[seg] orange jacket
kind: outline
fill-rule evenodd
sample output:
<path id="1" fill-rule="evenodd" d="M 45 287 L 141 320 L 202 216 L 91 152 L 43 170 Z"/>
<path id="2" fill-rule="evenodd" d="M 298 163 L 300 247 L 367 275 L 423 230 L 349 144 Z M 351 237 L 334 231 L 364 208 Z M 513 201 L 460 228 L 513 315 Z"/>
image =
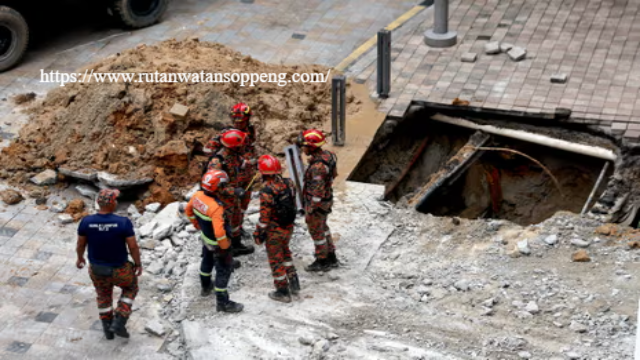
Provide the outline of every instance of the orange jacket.
<path id="1" fill-rule="evenodd" d="M 224 216 L 224 208 L 213 198 L 205 195 L 203 191 L 198 191 L 192 197 L 186 207 L 185 212 L 192 224 L 201 231 L 201 237 L 206 247 L 212 250 L 212 247 L 218 246 L 222 249 L 227 249 L 231 246 L 226 234 Z"/>

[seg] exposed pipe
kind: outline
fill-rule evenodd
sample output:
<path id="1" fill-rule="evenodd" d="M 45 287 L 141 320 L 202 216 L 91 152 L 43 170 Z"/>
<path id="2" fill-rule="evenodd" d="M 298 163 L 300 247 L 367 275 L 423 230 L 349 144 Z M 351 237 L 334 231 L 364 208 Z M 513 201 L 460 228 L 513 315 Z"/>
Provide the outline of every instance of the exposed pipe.
<path id="1" fill-rule="evenodd" d="M 581 212 L 581 216 L 585 214 L 598 188 L 599 188 L 602 181 L 607 170 L 609 165 L 609 161 L 605 161 L 605 163 L 595 184 Z"/>
<path id="2" fill-rule="evenodd" d="M 525 131 L 497 127 L 492 125 L 482 125 L 463 119 L 455 118 L 440 114 L 434 114 L 431 118 L 437 121 L 467 128 L 479 130 L 484 132 L 516 139 L 558 149 L 598 158 L 605 160 L 615 161 L 617 156 L 613 151 L 599 147 L 574 143 L 567 141 Z"/>

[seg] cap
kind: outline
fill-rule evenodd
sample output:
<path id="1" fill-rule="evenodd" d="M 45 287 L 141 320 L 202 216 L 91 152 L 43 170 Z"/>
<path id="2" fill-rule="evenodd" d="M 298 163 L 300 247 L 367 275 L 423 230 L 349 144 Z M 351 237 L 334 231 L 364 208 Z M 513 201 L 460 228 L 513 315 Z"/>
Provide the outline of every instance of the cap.
<path id="1" fill-rule="evenodd" d="M 99 192 L 99 194 L 97 200 L 99 206 L 103 206 L 104 207 L 112 205 L 114 205 L 116 202 L 117 197 L 120 195 L 120 191 L 116 189 L 104 189 Z"/>

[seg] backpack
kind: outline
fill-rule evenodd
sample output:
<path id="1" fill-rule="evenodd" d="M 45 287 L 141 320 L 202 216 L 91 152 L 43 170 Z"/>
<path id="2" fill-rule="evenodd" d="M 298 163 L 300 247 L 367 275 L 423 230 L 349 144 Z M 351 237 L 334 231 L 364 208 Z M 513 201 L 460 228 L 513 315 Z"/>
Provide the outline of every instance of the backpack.
<path id="1" fill-rule="evenodd" d="M 275 195 L 271 188 L 267 187 L 263 190 L 274 197 L 275 207 L 275 222 L 281 227 L 286 227 L 294 223 L 297 213 L 297 208 L 293 191 L 292 190 L 292 186 L 291 180 L 285 179 L 286 188 Z"/>

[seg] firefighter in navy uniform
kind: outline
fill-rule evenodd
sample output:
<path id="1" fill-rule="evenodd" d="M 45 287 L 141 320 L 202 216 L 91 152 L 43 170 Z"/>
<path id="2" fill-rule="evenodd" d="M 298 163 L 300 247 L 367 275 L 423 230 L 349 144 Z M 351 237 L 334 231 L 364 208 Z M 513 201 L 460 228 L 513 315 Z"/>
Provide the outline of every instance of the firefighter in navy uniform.
<path id="1" fill-rule="evenodd" d="M 305 269 L 311 272 L 326 271 L 339 266 L 331 233 L 327 223 L 327 217 L 332 212 L 333 200 L 333 182 L 337 175 L 337 157 L 333 152 L 321 149 L 326 142 L 326 138 L 322 131 L 314 129 L 303 131 L 299 136 L 297 142 L 304 154 L 309 156 L 309 165 L 304 175 L 304 188 L 303 192 L 305 219 L 310 234 L 314 242 L 316 260 Z"/>
<path id="2" fill-rule="evenodd" d="M 254 238 L 257 245 L 265 244 L 276 291 L 269 293 L 269 297 L 274 300 L 287 303 L 291 302 L 291 293 L 296 294 L 300 291 L 300 285 L 296 270 L 293 264 L 292 255 L 289 245 L 292 236 L 297 209 L 295 202 L 295 187 L 292 181 L 281 176 L 282 170 L 280 162 L 272 155 L 262 155 L 258 162 L 258 167 L 263 179 L 263 187 L 260 193 L 260 218 L 254 233 Z"/>
<path id="3" fill-rule="evenodd" d="M 185 213 L 194 226 L 200 230 L 203 244 L 203 253 L 200 271 L 200 276 L 203 296 L 207 296 L 215 289 L 217 304 L 217 311 L 236 313 L 243 310 L 243 305 L 230 300 L 227 289 L 228 282 L 233 271 L 233 258 L 230 249 L 231 244 L 227 235 L 228 227 L 224 218 L 224 206 L 218 198 L 219 194 L 224 191 L 229 181 L 229 177 L 224 171 L 216 170 L 209 170 L 203 177 L 201 183 L 201 190 L 194 194 L 185 208 Z M 212 283 L 212 269 L 216 270 L 215 279 Z"/>
<path id="4" fill-rule="evenodd" d="M 225 212 L 225 218 L 230 222 L 231 228 L 231 245 L 233 256 L 249 255 L 255 251 L 254 247 L 244 245 L 241 240 L 242 202 L 246 194 L 245 188 L 242 187 L 242 178 L 243 164 L 247 164 L 242 152 L 247 137 L 246 133 L 238 130 L 227 130 L 221 137 L 222 148 L 211 157 L 207 167 L 210 170 L 222 170 L 228 174 L 230 181 L 229 185 L 219 193 L 219 200 L 223 201 Z"/>

